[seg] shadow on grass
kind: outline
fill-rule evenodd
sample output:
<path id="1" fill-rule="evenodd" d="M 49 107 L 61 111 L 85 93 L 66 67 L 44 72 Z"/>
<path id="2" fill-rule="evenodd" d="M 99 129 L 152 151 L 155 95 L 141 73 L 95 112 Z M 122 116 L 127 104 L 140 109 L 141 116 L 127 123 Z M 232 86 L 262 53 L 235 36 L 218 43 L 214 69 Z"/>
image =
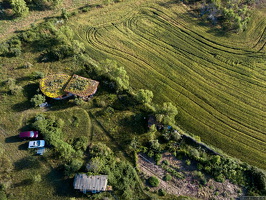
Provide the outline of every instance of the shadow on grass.
<path id="1" fill-rule="evenodd" d="M 21 150 L 27 150 L 28 148 L 28 142 L 26 143 L 24 143 L 18 146 L 18 149 Z"/>
<path id="2" fill-rule="evenodd" d="M 34 182 L 30 179 L 23 179 L 25 180 L 20 181 L 22 182 L 16 183 L 12 185 L 14 188 L 19 187 L 30 185 Z"/>
<path id="3" fill-rule="evenodd" d="M 41 164 L 39 160 L 39 157 L 28 156 L 28 157 L 23 158 L 15 162 L 14 165 L 15 170 L 20 171 L 20 170 L 29 169 L 37 169 L 41 167 Z"/>
<path id="4" fill-rule="evenodd" d="M 23 92 L 25 96 L 29 99 L 31 98 L 36 94 L 38 93 L 36 92 L 39 88 L 39 83 L 31 83 L 33 84 L 29 84 L 25 86 L 24 85 L 24 89 Z"/>
<path id="5" fill-rule="evenodd" d="M 13 110 L 19 112 L 27 110 L 31 108 L 32 108 L 32 106 L 30 102 L 29 101 L 25 101 L 25 102 L 14 104 L 12 107 Z"/>
<path id="6" fill-rule="evenodd" d="M 19 136 L 17 135 L 13 136 L 12 136 L 5 138 L 5 143 L 13 143 L 20 142 L 24 139 L 19 138 Z"/>
<path id="7" fill-rule="evenodd" d="M 119 123 L 120 125 L 126 127 L 124 128 L 130 129 L 130 133 L 131 132 L 139 134 L 143 134 L 143 133 L 147 132 L 147 124 L 145 120 L 144 119 L 144 115 L 141 113 L 137 113 L 137 114 L 129 116 L 127 116 L 120 120 Z"/>
<path id="8" fill-rule="evenodd" d="M 72 196 L 78 198 L 83 196 L 84 198 L 84 195 L 80 192 L 75 191 L 73 187 L 73 183 L 74 179 L 72 178 L 65 178 L 62 169 L 62 167 L 58 167 L 53 169 L 47 174 L 45 179 L 49 184 L 53 186 L 55 190 L 55 194 L 59 196 L 66 197 L 70 197 Z"/>

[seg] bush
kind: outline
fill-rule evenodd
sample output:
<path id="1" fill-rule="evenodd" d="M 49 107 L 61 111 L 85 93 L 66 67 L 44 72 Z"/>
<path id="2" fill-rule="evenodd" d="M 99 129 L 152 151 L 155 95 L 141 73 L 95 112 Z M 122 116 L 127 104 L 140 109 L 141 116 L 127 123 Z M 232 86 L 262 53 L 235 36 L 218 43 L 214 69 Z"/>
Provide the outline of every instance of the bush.
<path id="1" fill-rule="evenodd" d="M 74 103 L 75 105 L 80 106 L 84 104 L 84 102 L 82 98 L 76 97 L 75 96 Z"/>
<path id="2" fill-rule="evenodd" d="M 160 190 L 159 188 L 158 193 L 160 196 L 165 196 L 167 194 L 165 190 L 161 189 Z"/>
<path id="3" fill-rule="evenodd" d="M 44 78 L 44 76 L 45 76 L 43 72 L 36 71 L 32 73 L 32 77 L 33 79 L 37 79 Z"/>
<path id="4" fill-rule="evenodd" d="M 169 161 L 168 160 L 164 160 L 163 159 L 162 164 L 169 165 Z"/>
<path id="5" fill-rule="evenodd" d="M 73 145 L 74 149 L 79 150 L 85 151 L 87 148 L 89 141 L 87 137 L 83 136 L 79 137 L 81 138 L 78 138 L 75 140 Z"/>
<path id="6" fill-rule="evenodd" d="M 172 176 L 170 174 L 166 174 L 164 177 L 165 182 L 166 181 L 168 181 L 172 180 Z"/>
<path id="7" fill-rule="evenodd" d="M 38 174 L 34 176 L 33 177 L 32 181 L 36 183 L 38 183 L 42 181 L 42 178 L 40 174 Z"/>
<path id="8" fill-rule="evenodd" d="M 40 94 L 37 94 L 33 96 L 33 99 L 32 97 L 30 101 L 34 107 L 38 107 L 38 106 L 46 101 L 46 99 L 44 95 Z"/>
<path id="9" fill-rule="evenodd" d="M 83 164 L 83 160 L 78 159 L 74 159 L 69 162 L 71 163 L 65 164 L 65 174 L 69 176 L 70 175 L 76 172 L 81 168 Z"/>
<path id="10" fill-rule="evenodd" d="M 157 177 L 153 176 L 148 179 L 149 184 L 153 187 L 157 187 L 159 184 L 159 179 Z"/>

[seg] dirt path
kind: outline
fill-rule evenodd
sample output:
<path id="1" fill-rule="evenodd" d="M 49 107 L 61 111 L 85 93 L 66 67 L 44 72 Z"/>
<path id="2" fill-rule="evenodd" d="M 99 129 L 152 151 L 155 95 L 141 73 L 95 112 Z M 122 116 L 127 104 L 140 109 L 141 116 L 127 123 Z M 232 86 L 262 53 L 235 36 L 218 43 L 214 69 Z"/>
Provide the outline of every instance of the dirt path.
<path id="1" fill-rule="evenodd" d="M 78 8 L 87 4 L 88 4 L 88 2 L 84 0 L 79 1 L 78 3 L 74 0 L 64 0 L 64 2 L 60 9 L 53 10 L 39 11 L 31 11 L 29 15 L 26 17 L 20 19 L 10 20 L 3 20 L 0 24 L 0 26 L 2 30 L 0 30 L 0 41 L 6 39 L 4 38 L 12 36 L 16 31 L 18 31 L 23 30 L 30 27 L 30 25 L 34 23 L 38 23 L 42 22 L 44 18 L 59 15 L 61 14 L 61 8 L 63 8 L 64 8 L 69 12 L 70 12 Z"/>

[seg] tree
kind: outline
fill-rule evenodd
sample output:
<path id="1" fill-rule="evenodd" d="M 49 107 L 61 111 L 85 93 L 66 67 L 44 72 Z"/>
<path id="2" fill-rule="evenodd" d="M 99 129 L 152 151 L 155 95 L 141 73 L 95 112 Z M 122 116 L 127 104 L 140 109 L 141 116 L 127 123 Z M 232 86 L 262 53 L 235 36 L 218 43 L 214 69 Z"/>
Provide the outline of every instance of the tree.
<path id="1" fill-rule="evenodd" d="M 37 94 L 32 97 L 34 98 L 31 98 L 30 102 L 32 103 L 34 107 L 38 107 L 38 106 L 46 101 L 45 96 L 41 94 Z"/>
<path id="2" fill-rule="evenodd" d="M 175 122 L 175 117 L 178 113 L 178 111 L 176 107 L 170 102 L 166 102 L 162 104 L 164 105 L 162 106 L 157 105 L 156 109 L 155 113 L 156 111 L 155 117 L 156 115 L 156 120 L 165 124 L 170 124 Z"/>
<path id="3" fill-rule="evenodd" d="M 138 90 L 136 95 L 135 97 L 138 102 L 142 104 L 147 103 L 151 103 L 151 102 L 153 98 L 153 92 L 149 90 L 139 89 L 141 90 Z"/>
<path id="4" fill-rule="evenodd" d="M 15 15 L 19 17 L 26 16 L 29 12 L 29 8 L 27 6 L 25 1 L 23 0 L 11 0 L 11 3 L 12 9 Z"/>
<path id="5" fill-rule="evenodd" d="M 111 80 L 109 81 L 114 81 L 115 85 L 110 84 L 112 85 L 110 86 L 117 90 L 117 92 L 121 91 L 126 90 L 129 88 L 129 78 L 125 69 L 123 68 L 125 67 L 118 66 L 116 61 L 107 59 L 105 61 L 101 61 L 100 67 L 97 69 L 97 73 L 98 75 L 106 77 L 107 78 Z"/>
<path id="6" fill-rule="evenodd" d="M 159 185 L 159 181 L 158 178 L 157 178 L 154 176 L 150 177 L 148 180 L 149 184 L 153 187 L 157 187 Z"/>

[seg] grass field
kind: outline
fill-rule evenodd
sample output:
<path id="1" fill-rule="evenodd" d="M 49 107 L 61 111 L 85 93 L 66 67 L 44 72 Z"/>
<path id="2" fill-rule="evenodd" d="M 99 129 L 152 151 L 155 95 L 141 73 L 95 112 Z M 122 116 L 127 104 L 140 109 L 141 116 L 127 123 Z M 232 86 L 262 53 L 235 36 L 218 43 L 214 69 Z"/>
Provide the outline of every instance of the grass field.
<path id="1" fill-rule="evenodd" d="M 29 130 L 32 118 L 37 115 L 45 111 L 41 109 L 36 109 L 34 110 L 28 110 L 21 112 L 16 115 L 17 119 L 12 120 L 15 125 L 7 124 L 1 130 L 0 139 L 0 143 L 4 144 L 6 154 L 9 155 L 12 160 L 14 168 L 12 172 L 11 185 L 8 187 L 9 199 L 62 199 L 67 199 L 74 196 L 78 199 L 84 199 L 84 196 L 74 191 L 72 185 L 74 180 L 70 178 L 64 178 L 63 171 L 59 166 L 58 161 L 53 160 L 49 147 L 43 157 L 34 156 L 35 152 L 27 149 L 28 141 L 24 141 L 17 137 L 21 130 Z M 91 123 L 89 115 L 84 109 L 74 107 L 58 111 L 48 111 L 44 113 L 47 115 L 52 115 L 59 119 L 64 120 L 63 134 L 63 139 L 68 142 L 82 136 L 91 138 Z M 38 174 L 41 178 L 41 180 L 34 182 L 34 179 Z M 9 130 L 7 127 L 13 128 Z"/>
<path id="2" fill-rule="evenodd" d="M 137 1 L 129 0 L 100 8 L 93 8 L 90 12 L 71 18 L 69 22 L 76 32 L 78 38 L 85 43 L 88 52 L 91 57 L 98 61 L 108 58 L 115 60 L 127 70 L 133 88 L 144 88 L 152 90 L 155 96 L 154 101 L 158 103 L 165 101 L 172 101 L 179 109 L 178 123 L 186 130 L 200 136 L 204 142 L 220 148 L 225 152 L 242 160 L 262 168 L 266 168 L 266 125 L 265 121 L 266 113 L 266 67 L 265 56 L 266 18 L 263 10 L 254 13 L 247 32 L 236 34 L 226 34 L 210 28 L 193 17 L 185 5 L 165 0 L 155 0 Z"/>

